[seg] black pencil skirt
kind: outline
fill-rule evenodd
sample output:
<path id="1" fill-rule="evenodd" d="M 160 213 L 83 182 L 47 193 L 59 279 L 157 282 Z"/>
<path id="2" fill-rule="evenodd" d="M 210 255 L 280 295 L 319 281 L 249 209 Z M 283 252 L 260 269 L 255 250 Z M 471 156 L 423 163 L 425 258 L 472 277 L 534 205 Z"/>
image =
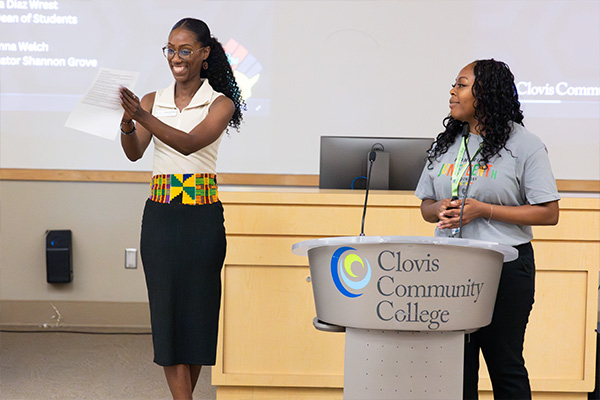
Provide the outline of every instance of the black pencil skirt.
<path id="1" fill-rule="evenodd" d="M 141 238 L 141 254 L 149 300 L 155 363 L 162 366 L 169 366 L 177 364 L 215 365 L 221 290 L 221 274 L 226 248 L 223 208 L 220 202 L 204 205 L 165 204 L 147 200 L 143 214 Z"/>

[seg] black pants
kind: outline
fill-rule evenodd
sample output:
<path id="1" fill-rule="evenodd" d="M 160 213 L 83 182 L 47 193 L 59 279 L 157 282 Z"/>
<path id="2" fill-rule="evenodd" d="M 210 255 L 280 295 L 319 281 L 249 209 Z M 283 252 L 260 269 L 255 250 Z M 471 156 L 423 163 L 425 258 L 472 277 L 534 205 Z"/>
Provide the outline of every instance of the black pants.
<path id="1" fill-rule="evenodd" d="M 495 400 L 506 399 L 524 400 L 531 399 L 531 392 L 528 375 L 523 356 L 523 346 L 526 326 L 534 300 L 535 278 L 535 267 L 533 249 L 529 242 L 515 247 L 519 252 L 519 257 L 513 261 L 504 263 L 501 275 L 495 307 L 491 324 L 465 337 L 464 381 L 463 392 L 464 399 L 478 399 L 478 389 L 479 351 L 481 349 L 490 375 Z"/>

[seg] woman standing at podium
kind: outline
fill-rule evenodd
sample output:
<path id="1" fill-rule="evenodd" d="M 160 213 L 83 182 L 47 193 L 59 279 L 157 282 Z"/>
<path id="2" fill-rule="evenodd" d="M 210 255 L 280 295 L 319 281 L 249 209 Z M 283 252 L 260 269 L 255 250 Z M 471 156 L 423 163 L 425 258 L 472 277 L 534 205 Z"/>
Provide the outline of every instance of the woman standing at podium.
<path id="1" fill-rule="evenodd" d="M 558 223 L 560 197 L 557 191 L 546 148 L 541 140 L 525 129 L 513 75 L 505 63 L 491 59 L 474 61 L 460 71 L 450 92 L 450 115 L 444 119 L 445 130 L 438 135 L 429 152 L 428 159 L 415 193 L 422 201 L 421 210 L 424 220 L 437 224 L 435 236 L 459 237 L 490 241 L 513 246 L 520 252 L 516 261 L 504 263 L 491 324 L 467 336 L 465 346 L 464 399 L 478 399 L 479 350 L 483 354 L 491 379 L 495 399 L 531 399 L 531 390 L 523 356 L 523 346 L 526 326 L 534 300 L 535 267 L 532 245 L 532 225 L 554 225 Z"/>
<path id="2" fill-rule="evenodd" d="M 223 208 L 218 198 L 215 167 L 219 143 L 228 126 L 239 128 L 242 118 L 241 110 L 244 104 L 223 47 L 211 34 L 207 25 L 199 19 L 185 18 L 172 27 L 167 43 L 162 49 L 174 79 L 169 87 L 146 95 L 141 100 L 125 87 L 121 91 L 121 102 L 124 112 L 121 128 L 121 143 L 127 157 L 133 161 L 142 157 L 150 142 L 154 141 L 153 175 L 150 196 L 145 205 L 142 223 L 141 251 L 149 298 L 155 363 L 162 365 L 173 399 L 191 399 L 202 365 L 215 365 L 217 335 L 221 290 L 221 274 L 226 248 Z"/>

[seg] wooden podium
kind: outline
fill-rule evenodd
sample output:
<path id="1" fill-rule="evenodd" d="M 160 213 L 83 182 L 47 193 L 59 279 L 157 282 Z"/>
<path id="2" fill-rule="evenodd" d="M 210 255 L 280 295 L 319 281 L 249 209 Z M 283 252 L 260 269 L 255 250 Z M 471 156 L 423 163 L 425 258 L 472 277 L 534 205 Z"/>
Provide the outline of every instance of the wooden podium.
<path id="1" fill-rule="evenodd" d="M 518 252 L 513 247 L 475 240 L 447 238 L 388 236 L 360 236 L 317 239 L 295 243 L 292 249 L 295 254 L 308 255 L 317 316 L 313 322 L 316 329 L 334 332 L 345 332 L 344 400 L 373 399 L 437 399 L 462 398 L 462 383 L 464 334 L 490 324 L 503 262 L 516 259 Z"/>
<path id="2" fill-rule="evenodd" d="M 311 188 L 221 188 L 219 195 L 225 207 L 228 250 L 223 272 L 223 301 L 219 334 L 217 364 L 212 370 L 212 383 L 217 386 L 217 400 L 343 400 L 345 334 L 333 334 L 314 329 L 312 322 L 316 314 L 309 262 L 307 256 L 299 256 L 290 251 L 294 243 L 326 237 L 350 237 L 358 234 L 364 203 L 364 191 L 322 190 Z M 535 301 L 526 332 L 524 355 L 535 400 L 588 400 L 587 392 L 594 391 L 598 294 L 598 267 L 600 263 L 600 198 L 564 197 L 560 202 L 561 214 L 558 226 L 537 226 L 533 228 L 536 265 L 536 286 Z M 369 196 L 369 208 L 364 231 L 381 235 L 432 236 L 433 226 L 421 217 L 420 202 L 412 192 L 374 191 Z M 481 361 L 479 386 L 481 400 L 492 400 L 492 389 L 485 362 Z"/>

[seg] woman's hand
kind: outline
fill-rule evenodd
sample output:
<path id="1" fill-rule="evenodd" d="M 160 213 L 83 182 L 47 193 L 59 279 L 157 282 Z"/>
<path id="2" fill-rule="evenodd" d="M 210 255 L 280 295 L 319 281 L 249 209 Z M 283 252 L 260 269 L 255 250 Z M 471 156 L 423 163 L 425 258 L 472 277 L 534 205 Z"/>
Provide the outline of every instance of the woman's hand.
<path id="1" fill-rule="evenodd" d="M 139 118 L 144 111 L 141 106 L 139 98 L 131 91 L 124 87 L 120 87 L 120 97 L 121 105 L 124 110 L 123 121 L 136 120 Z"/>
<path id="2" fill-rule="evenodd" d="M 449 199 L 443 199 L 438 214 L 439 221 L 437 225 L 439 229 L 450 229 L 460 227 L 460 216 L 463 200 L 459 199 L 452 201 Z M 483 217 L 487 218 L 490 214 L 491 209 L 491 205 L 471 198 L 467 198 L 463 210 L 462 224 L 463 226 L 478 218 Z"/>
<path id="3" fill-rule="evenodd" d="M 559 217 L 559 208 L 557 200 L 545 203 L 535 204 L 527 204 L 519 206 L 508 206 L 486 203 L 467 197 L 464 207 L 462 221 L 463 226 L 468 224 L 477 218 L 482 218 L 488 221 L 492 220 L 510 224 L 523 225 L 557 225 Z M 454 200 L 446 199 L 437 202 L 430 199 L 425 199 L 421 205 L 421 211 L 426 221 L 436 223 L 439 229 L 450 229 L 460 227 L 460 209 L 463 199 Z"/>
<path id="4" fill-rule="evenodd" d="M 453 217 L 452 213 L 448 213 L 448 211 L 456 207 L 458 201 L 454 201 L 454 202 L 450 199 L 444 199 L 437 201 L 433 199 L 424 199 L 422 202 L 420 207 L 423 218 L 428 222 L 437 223 L 441 221 L 445 221 Z"/>
<path id="5" fill-rule="evenodd" d="M 141 117 L 151 117 L 149 111 L 154 103 L 155 93 L 148 94 L 140 101 L 136 95 L 127 88 L 122 87 L 120 90 L 120 99 L 124 112 L 121 123 L 121 131 L 126 134 L 121 134 L 121 144 L 126 155 L 131 161 L 136 161 L 142 157 L 152 138 L 152 134 L 140 122 Z M 138 124 L 134 124 L 133 120 L 137 120 Z"/>

